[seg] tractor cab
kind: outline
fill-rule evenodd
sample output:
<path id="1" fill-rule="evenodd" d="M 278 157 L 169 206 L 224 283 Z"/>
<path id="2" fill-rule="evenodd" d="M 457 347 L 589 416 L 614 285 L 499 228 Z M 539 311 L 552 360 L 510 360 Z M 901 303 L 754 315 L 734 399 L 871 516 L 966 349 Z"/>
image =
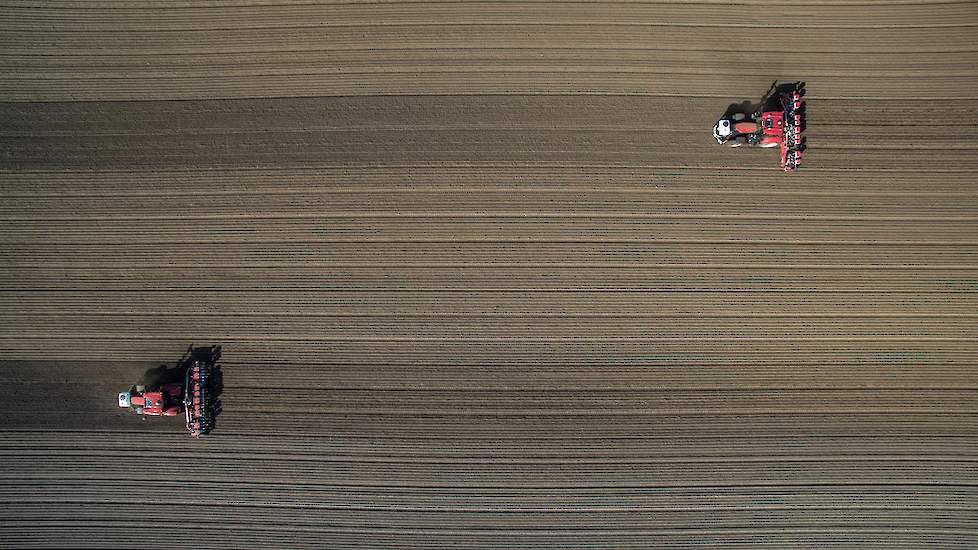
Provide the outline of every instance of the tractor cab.
<path id="1" fill-rule="evenodd" d="M 784 129 L 783 120 L 783 112 L 777 111 L 773 111 L 771 112 L 766 112 L 761 115 L 761 124 L 762 130 L 765 135 L 777 136 L 780 137 L 783 133 Z"/>
<path id="2" fill-rule="evenodd" d="M 139 396 L 134 396 L 132 399 L 133 404 L 142 408 L 142 415 L 159 416 L 164 415 L 165 410 L 168 408 L 166 401 L 166 396 L 163 392 L 155 391 L 150 392 L 148 391 Z"/>

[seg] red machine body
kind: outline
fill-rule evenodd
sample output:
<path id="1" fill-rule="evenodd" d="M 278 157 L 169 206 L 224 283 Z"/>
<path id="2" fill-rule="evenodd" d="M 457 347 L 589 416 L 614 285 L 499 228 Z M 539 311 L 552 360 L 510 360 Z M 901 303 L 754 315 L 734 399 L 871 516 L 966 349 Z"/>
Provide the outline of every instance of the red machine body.
<path id="1" fill-rule="evenodd" d="M 728 143 L 734 147 L 745 145 L 755 147 L 780 147 L 780 164 L 785 172 L 795 172 L 799 167 L 805 145 L 802 135 L 805 126 L 804 115 L 804 82 L 779 85 L 776 81 L 760 103 L 762 109 L 750 114 L 739 113 L 721 118 L 713 132 L 719 143 Z M 735 141 L 731 136 L 740 136 Z"/>
<path id="2" fill-rule="evenodd" d="M 769 131 L 769 128 L 776 128 L 780 129 L 781 121 L 781 113 L 773 112 L 763 113 L 759 122 L 738 122 L 733 125 L 734 131 L 740 134 L 750 135 L 752 134 L 757 136 L 755 145 L 763 147 L 777 145 L 781 144 L 782 131 Z"/>
<path id="3" fill-rule="evenodd" d="M 783 112 L 766 112 L 762 114 L 759 122 L 763 135 L 767 136 L 780 137 L 783 135 Z"/>
<path id="4" fill-rule="evenodd" d="M 132 385 L 128 391 L 119 393 L 119 406 L 142 416 L 164 416 L 168 417 L 184 415 L 187 429 L 194 438 L 208 433 L 213 429 L 215 418 L 219 411 L 220 372 L 216 365 L 216 359 L 219 354 L 219 347 L 205 348 L 196 348 L 191 347 L 181 360 L 176 369 L 167 372 L 179 375 L 183 382 L 173 382 L 152 386 Z"/>
<path id="5" fill-rule="evenodd" d="M 141 410 L 141 414 L 149 416 L 177 416 L 184 412 L 183 389 L 180 384 L 168 384 L 155 391 L 145 391 L 141 393 L 131 390 L 131 405 Z"/>
<path id="6" fill-rule="evenodd" d="M 802 155 L 802 130 L 803 130 L 801 93 L 798 89 L 789 94 L 785 94 L 781 98 L 782 111 L 770 111 L 761 113 L 759 123 L 761 134 L 761 144 L 766 139 L 776 139 L 780 147 L 780 165 L 787 172 L 793 172 L 799 167 Z"/>

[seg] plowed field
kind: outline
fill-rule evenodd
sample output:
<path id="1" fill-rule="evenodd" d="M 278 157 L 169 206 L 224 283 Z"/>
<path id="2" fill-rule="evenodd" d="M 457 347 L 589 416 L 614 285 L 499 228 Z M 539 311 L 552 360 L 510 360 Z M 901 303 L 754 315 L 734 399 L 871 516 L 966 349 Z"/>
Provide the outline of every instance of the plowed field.
<path id="1" fill-rule="evenodd" d="M 978 520 L 978 3 L 930 1 L 670 2 L 61 1 L 0 2 L 0 548 L 602 548 L 977 548 Z M 214 434 L 191 441 L 179 420 L 141 419 L 117 407 L 115 395 L 159 363 L 173 363 L 189 344 L 223 344 L 224 406 Z M 800 173 L 781 174 L 774 151 L 726 149 L 713 143 L 709 128 L 730 103 L 757 99 L 774 79 L 808 81 L 808 153 Z"/>

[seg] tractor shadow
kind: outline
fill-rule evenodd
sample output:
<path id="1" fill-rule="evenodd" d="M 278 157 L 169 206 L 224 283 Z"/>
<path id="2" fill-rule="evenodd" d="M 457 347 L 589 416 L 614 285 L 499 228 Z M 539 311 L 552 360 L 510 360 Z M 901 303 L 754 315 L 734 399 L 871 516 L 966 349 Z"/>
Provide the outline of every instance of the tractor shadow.
<path id="1" fill-rule="evenodd" d="M 723 118 L 727 118 L 733 120 L 753 120 L 759 112 L 776 111 L 782 110 L 779 102 L 779 98 L 782 94 L 792 92 L 797 89 L 801 91 L 803 98 L 805 90 L 804 83 L 800 82 L 787 82 L 774 85 L 770 88 L 767 96 L 760 101 L 755 102 L 747 100 L 737 103 L 731 103 L 723 114 Z M 804 111 L 804 102 L 802 108 Z"/>
<path id="2" fill-rule="evenodd" d="M 219 362 L 222 354 L 222 346 L 207 346 L 195 347 L 191 346 L 180 360 L 172 367 L 165 364 L 146 370 L 142 378 L 142 382 L 148 389 L 169 384 L 183 384 L 188 370 L 193 361 L 197 360 L 212 365 L 212 373 L 210 386 L 212 398 L 212 412 L 215 430 L 217 425 L 217 419 L 221 412 L 221 402 L 220 398 L 223 391 L 223 373 Z"/>
<path id="3" fill-rule="evenodd" d="M 738 103 L 731 103 L 721 117 L 733 120 L 751 119 L 754 115 L 761 107 L 761 103 L 754 103 L 748 100 Z"/>

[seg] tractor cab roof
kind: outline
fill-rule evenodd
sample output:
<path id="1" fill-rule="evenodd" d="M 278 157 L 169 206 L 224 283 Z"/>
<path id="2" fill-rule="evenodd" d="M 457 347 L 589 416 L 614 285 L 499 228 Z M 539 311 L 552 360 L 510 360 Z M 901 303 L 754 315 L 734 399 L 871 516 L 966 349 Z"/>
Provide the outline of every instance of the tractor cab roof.
<path id="1" fill-rule="evenodd" d="M 158 391 L 146 392 L 143 395 L 143 414 L 148 415 L 162 415 L 168 405 L 165 400 L 163 392 Z"/>

